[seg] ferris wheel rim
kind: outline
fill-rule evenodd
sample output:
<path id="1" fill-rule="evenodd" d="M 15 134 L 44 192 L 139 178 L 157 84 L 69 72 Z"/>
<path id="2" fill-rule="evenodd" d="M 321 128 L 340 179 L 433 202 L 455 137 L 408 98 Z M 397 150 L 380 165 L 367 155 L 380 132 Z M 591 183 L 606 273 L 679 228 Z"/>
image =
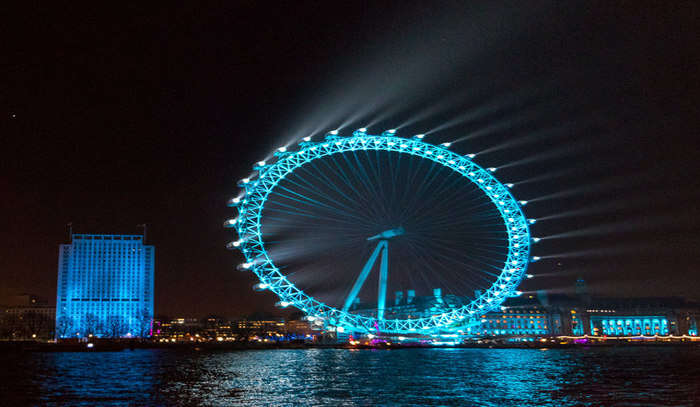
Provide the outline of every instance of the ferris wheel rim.
<path id="1" fill-rule="evenodd" d="M 528 223 L 520 204 L 510 192 L 492 173 L 492 169 L 485 169 L 473 161 L 471 156 L 462 156 L 451 151 L 444 145 L 438 146 L 416 138 L 408 139 L 389 134 L 376 135 L 360 134 L 356 133 L 349 137 L 331 135 L 321 142 L 303 141 L 297 151 L 289 151 L 282 147 L 276 154 L 278 160 L 271 164 L 260 162 L 254 167 L 258 172 L 257 180 L 246 178 L 240 184 L 245 190 L 245 194 L 236 204 L 239 208 L 239 216 L 234 224 L 240 239 L 230 244 L 242 252 L 246 260 L 243 267 L 250 270 L 261 280 L 257 288 L 268 289 L 277 295 L 282 306 L 294 306 L 313 319 L 319 318 L 331 325 L 355 329 L 374 330 L 396 333 L 419 333 L 426 330 L 445 328 L 466 319 L 473 319 L 500 306 L 506 299 L 517 293 L 516 289 L 525 275 L 530 259 L 530 233 Z M 280 182 L 297 169 L 315 160 L 337 154 L 362 150 L 371 150 L 403 153 L 430 160 L 449 168 L 463 176 L 480 189 L 492 202 L 503 219 L 508 238 L 508 250 L 503 268 L 493 284 L 480 295 L 461 307 L 433 316 L 410 319 L 381 319 L 346 312 L 317 300 L 297 287 L 282 274 L 266 250 L 261 231 L 261 216 L 269 195 Z"/>

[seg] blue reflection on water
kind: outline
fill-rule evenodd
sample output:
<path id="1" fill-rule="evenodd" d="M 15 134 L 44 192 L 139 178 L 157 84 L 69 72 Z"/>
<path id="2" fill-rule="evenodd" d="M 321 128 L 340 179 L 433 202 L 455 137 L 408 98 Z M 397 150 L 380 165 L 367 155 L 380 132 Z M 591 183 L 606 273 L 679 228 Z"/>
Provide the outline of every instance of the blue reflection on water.
<path id="1" fill-rule="evenodd" d="M 0 355 L 0 398 L 4 405 L 168 405 L 367 405 L 372 404 L 395 405 L 569 406 L 580 405 L 693 405 L 695 400 L 700 400 L 700 349 L 674 348 L 613 348 L 558 350 L 490 349 L 418 349 L 383 351 L 319 349 L 215 352 L 149 350 L 97 353 L 32 353 Z"/>

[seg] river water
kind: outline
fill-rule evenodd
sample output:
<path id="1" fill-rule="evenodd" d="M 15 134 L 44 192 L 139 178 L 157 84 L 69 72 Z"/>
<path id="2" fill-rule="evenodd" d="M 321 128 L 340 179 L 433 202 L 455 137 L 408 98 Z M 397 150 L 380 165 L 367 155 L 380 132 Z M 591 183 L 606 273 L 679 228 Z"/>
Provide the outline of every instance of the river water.
<path id="1" fill-rule="evenodd" d="M 647 347 L 533 350 L 523 349 L 441 349 L 353 350 L 331 349 L 228 351 L 143 350 L 96 353 L 30 353 L 0 354 L 0 406 L 45 405 L 94 406 L 98 405 L 133 406 L 347 405 L 455 405 L 478 406 L 599 406 L 700 405 L 700 349 L 679 347 Z"/>

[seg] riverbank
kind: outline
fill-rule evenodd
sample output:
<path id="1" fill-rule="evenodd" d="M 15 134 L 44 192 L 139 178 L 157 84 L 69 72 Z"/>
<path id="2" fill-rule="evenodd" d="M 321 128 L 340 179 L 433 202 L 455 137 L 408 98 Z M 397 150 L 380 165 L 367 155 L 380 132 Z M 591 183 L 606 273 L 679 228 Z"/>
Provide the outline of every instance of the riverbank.
<path id="1" fill-rule="evenodd" d="M 217 341 L 201 342 L 174 342 L 126 341 L 96 340 L 89 342 L 72 342 L 6 341 L 0 342 L 0 352 L 108 352 L 141 349 L 165 349 L 198 351 L 209 350 L 257 350 L 290 349 L 322 349 L 326 348 L 341 349 L 364 349 L 391 350 L 425 348 L 474 348 L 497 349 L 563 349 L 602 347 L 672 347 L 676 346 L 691 347 L 700 347 L 700 341 L 683 339 L 679 340 L 644 340 L 622 339 L 605 339 L 601 338 L 573 341 L 564 341 L 555 338 L 532 341 L 512 341 L 482 340 L 455 344 L 451 343 L 410 342 L 406 343 L 378 342 L 369 342 L 352 344 L 344 343 L 280 342 L 251 342 L 233 341 L 221 342 Z"/>

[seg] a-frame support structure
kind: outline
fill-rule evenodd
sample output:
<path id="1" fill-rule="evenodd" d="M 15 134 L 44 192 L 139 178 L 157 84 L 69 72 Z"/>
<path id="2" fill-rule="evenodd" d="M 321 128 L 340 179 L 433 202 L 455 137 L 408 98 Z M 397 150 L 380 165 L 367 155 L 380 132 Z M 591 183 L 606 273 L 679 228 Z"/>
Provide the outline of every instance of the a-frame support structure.
<path id="1" fill-rule="evenodd" d="M 359 293 L 364 283 L 372 269 L 381 252 L 381 258 L 378 283 L 377 316 L 377 320 L 383 320 L 385 311 L 386 295 L 388 276 L 388 240 L 393 237 L 398 236 L 404 233 L 404 228 L 398 228 L 385 231 L 366 240 L 379 240 L 379 242 L 356 280 L 343 306 L 342 311 L 347 312 Z"/>

